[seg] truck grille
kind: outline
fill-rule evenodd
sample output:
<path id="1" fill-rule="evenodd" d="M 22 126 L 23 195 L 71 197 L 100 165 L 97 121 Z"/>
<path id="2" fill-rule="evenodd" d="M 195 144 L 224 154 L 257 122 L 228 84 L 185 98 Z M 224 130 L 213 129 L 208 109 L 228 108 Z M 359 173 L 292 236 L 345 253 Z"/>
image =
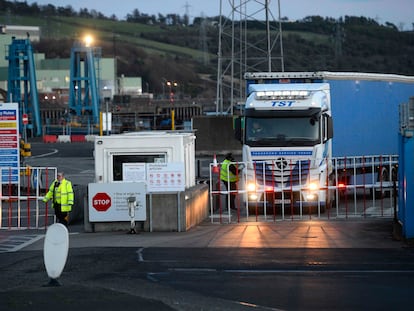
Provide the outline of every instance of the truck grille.
<path id="1" fill-rule="evenodd" d="M 256 182 L 266 186 L 281 187 L 285 188 L 293 186 L 305 185 L 309 176 L 310 162 L 308 159 L 304 160 L 287 160 L 282 158 L 274 161 L 256 162 L 254 164 L 255 170 L 255 174 Z"/>

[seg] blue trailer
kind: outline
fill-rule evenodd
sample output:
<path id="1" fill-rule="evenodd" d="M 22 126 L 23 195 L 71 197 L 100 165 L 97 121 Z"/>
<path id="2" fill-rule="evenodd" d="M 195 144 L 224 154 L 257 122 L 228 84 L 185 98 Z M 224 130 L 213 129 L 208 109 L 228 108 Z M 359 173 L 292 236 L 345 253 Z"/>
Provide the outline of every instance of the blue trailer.
<path id="1" fill-rule="evenodd" d="M 321 72 L 317 73 L 323 81 L 330 84 L 333 123 L 334 127 L 334 136 L 332 150 L 334 157 L 378 155 L 398 155 L 399 109 L 399 104 L 408 102 L 410 97 L 414 95 L 414 77 L 386 74 L 347 73 Z"/>
<path id="2" fill-rule="evenodd" d="M 332 142 L 332 153 L 340 184 L 349 185 L 371 184 L 376 190 L 376 197 L 388 196 L 394 186 L 393 182 L 397 180 L 398 162 L 398 156 L 399 110 L 400 104 L 408 102 L 410 97 L 414 96 L 414 77 L 390 74 L 320 72 L 316 74 L 325 82 L 330 84 L 333 123 L 334 127 L 334 138 Z"/>

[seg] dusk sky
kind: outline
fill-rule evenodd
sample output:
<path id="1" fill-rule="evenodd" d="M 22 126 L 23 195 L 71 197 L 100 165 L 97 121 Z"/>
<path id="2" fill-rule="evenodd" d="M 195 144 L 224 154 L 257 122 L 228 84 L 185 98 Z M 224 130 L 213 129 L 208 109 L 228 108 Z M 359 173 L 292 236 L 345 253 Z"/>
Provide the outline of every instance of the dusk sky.
<path id="1" fill-rule="evenodd" d="M 414 18 L 413 14 L 414 10 L 414 0 L 280 0 L 281 17 L 287 17 L 291 20 L 301 19 L 307 16 L 314 15 L 337 18 L 345 15 L 354 16 L 362 16 L 375 19 L 381 24 L 388 22 L 395 24 L 399 29 L 402 25 L 405 30 L 409 29 L 413 29 Z M 124 19 L 126 15 L 132 13 L 134 9 L 138 9 L 142 13 L 151 15 L 160 13 L 164 15 L 171 13 L 183 15 L 187 12 L 190 17 L 208 16 L 207 17 L 220 15 L 220 0 L 155 0 L 151 1 L 145 0 L 124 0 L 117 2 L 110 0 L 91 1 L 77 0 L 42 0 L 30 1 L 25 1 L 30 4 L 36 2 L 40 5 L 51 4 L 64 7 L 70 5 L 77 11 L 81 8 L 93 9 L 109 17 L 114 14 L 120 19 Z M 229 3 L 233 0 L 222 0 L 222 14 L 227 17 L 231 11 Z M 278 12 L 278 0 L 270 0 L 271 11 L 277 18 Z M 264 3 L 265 0 L 248 1 L 247 7 L 249 12 L 254 12 L 254 2 Z M 234 3 L 241 3 L 235 0 Z"/>

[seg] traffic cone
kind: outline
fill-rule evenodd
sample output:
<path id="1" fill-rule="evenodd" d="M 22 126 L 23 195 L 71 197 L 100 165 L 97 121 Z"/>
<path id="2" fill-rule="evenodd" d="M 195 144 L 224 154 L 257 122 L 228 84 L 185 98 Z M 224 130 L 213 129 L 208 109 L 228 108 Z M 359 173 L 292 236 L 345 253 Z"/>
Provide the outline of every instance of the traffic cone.
<path id="1" fill-rule="evenodd" d="M 217 154 L 214 154 L 213 161 L 213 165 L 212 169 L 213 173 L 219 173 L 219 169 L 217 160 L 216 155 Z"/>

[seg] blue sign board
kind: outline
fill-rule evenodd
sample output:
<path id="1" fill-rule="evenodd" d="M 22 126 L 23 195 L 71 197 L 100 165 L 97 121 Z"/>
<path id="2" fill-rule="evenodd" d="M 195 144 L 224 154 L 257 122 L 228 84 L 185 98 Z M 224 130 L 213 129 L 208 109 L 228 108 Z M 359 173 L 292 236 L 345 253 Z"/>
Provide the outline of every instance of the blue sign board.
<path id="1" fill-rule="evenodd" d="M 2 183 L 18 183 L 19 177 L 20 160 L 19 145 L 19 112 L 17 103 L 0 103 L 0 159 L 1 179 Z"/>

